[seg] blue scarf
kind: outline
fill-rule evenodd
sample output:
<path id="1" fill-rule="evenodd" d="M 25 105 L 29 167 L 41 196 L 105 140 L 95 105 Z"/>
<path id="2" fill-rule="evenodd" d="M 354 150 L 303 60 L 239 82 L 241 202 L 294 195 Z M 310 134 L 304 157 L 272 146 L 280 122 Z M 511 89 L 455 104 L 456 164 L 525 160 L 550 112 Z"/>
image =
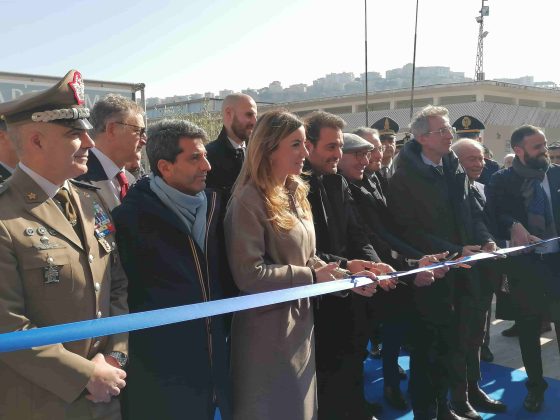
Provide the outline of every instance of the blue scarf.
<path id="1" fill-rule="evenodd" d="M 150 188 L 156 194 L 163 204 L 174 212 L 184 224 L 199 247 L 204 251 L 206 229 L 207 225 L 206 215 L 207 207 L 207 198 L 205 192 L 202 191 L 193 196 L 185 194 L 170 186 L 160 177 L 150 173 Z"/>

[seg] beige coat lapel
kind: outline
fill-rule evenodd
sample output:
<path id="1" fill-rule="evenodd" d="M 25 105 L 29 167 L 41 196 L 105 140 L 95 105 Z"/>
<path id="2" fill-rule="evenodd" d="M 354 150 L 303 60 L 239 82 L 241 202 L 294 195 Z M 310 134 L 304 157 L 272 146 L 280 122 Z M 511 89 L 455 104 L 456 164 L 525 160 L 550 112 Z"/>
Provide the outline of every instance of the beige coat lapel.
<path id="1" fill-rule="evenodd" d="M 69 240 L 80 249 L 83 249 L 83 245 L 72 227 L 61 211 L 57 207 L 53 200 L 49 198 L 43 190 L 24 172 L 18 168 L 14 173 L 12 177 L 11 184 L 20 192 L 27 211 L 33 216 L 45 225 L 50 227 Z"/>

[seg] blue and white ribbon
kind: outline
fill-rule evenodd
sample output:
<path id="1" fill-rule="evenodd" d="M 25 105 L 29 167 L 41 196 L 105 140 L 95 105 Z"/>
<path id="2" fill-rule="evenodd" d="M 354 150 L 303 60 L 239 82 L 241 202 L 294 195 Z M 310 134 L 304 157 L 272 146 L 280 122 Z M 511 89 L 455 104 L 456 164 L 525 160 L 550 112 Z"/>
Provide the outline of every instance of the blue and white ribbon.
<path id="1" fill-rule="evenodd" d="M 274 291 L 169 308 L 91 320 L 83 321 L 0 334 L 0 352 L 7 352 L 26 349 L 39 346 L 68 342 L 150 328 L 250 309 L 305 298 L 342 291 L 371 284 L 372 280 L 368 277 L 354 276 L 350 278 Z M 493 253 L 482 252 L 455 260 L 437 263 L 424 267 L 406 271 L 377 276 L 378 280 L 382 280 L 411 275 L 426 271 L 444 267 L 451 267 L 462 264 L 470 264 L 481 260 L 500 257 L 517 252 L 524 251 L 547 242 L 560 239 L 553 238 L 530 245 L 501 249 Z"/>

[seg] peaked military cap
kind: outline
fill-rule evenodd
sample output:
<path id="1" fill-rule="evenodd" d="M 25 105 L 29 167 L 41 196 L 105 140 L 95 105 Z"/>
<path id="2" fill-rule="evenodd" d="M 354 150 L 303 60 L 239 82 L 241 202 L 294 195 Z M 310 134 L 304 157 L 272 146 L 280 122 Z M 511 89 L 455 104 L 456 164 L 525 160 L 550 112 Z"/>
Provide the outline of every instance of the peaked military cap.
<path id="1" fill-rule="evenodd" d="M 553 150 L 560 149 L 560 141 L 556 141 L 549 144 L 548 147 L 549 150 Z"/>
<path id="2" fill-rule="evenodd" d="M 0 104 L 0 117 L 9 126 L 34 122 L 47 122 L 59 124 L 78 129 L 92 129 L 91 123 L 87 120 L 90 114 L 88 108 L 84 107 L 85 100 L 84 85 L 81 74 L 76 70 L 70 70 L 65 77 L 49 89 L 37 92 L 31 92 L 23 95 L 14 100 Z"/>
<path id="3" fill-rule="evenodd" d="M 344 143 L 342 149 L 343 153 L 348 153 L 355 152 L 361 150 L 372 150 L 373 148 L 372 144 L 358 135 L 350 133 L 343 133 L 343 139 Z"/>
<path id="4" fill-rule="evenodd" d="M 457 134 L 464 133 L 479 133 L 486 128 L 483 123 L 475 117 L 467 115 L 465 115 L 458 118 L 452 125 L 455 129 Z"/>
<path id="5" fill-rule="evenodd" d="M 398 133 L 399 129 L 398 123 L 389 117 L 384 117 L 371 125 L 371 128 L 378 129 L 380 136 L 390 135 L 394 136 Z"/>

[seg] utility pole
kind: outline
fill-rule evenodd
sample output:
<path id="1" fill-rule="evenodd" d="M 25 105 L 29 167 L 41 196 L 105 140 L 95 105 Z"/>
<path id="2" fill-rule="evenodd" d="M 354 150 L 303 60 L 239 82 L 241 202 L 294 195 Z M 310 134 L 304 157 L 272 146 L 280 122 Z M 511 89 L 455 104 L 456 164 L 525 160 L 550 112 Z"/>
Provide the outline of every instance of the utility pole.
<path id="1" fill-rule="evenodd" d="M 487 0 L 481 0 L 481 7 L 479 16 L 475 18 L 477 23 L 479 23 L 479 30 L 477 51 L 475 71 L 475 81 L 481 81 L 485 80 L 485 75 L 483 67 L 483 48 L 484 38 L 488 35 L 488 31 L 484 31 L 484 17 L 489 16 L 489 6 L 484 5 Z"/>
<path id="2" fill-rule="evenodd" d="M 418 10 L 419 0 L 417 0 L 416 3 L 415 25 L 414 34 L 413 58 L 412 69 L 411 91 L 410 114 L 410 118 L 412 121 L 413 113 L 414 101 L 415 79 L 416 56 L 417 33 L 418 14 Z"/>
<path id="3" fill-rule="evenodd" d="M 365 38 L 364 36 L 365 42 L 365 123 L 366 127 L 369 127 L 369 120 L 368 115 L 369 111 L 368 94 L 368 57 L 367 34 L 367 0 L 364 0 L 364 14 L 365 34 Z"/>

